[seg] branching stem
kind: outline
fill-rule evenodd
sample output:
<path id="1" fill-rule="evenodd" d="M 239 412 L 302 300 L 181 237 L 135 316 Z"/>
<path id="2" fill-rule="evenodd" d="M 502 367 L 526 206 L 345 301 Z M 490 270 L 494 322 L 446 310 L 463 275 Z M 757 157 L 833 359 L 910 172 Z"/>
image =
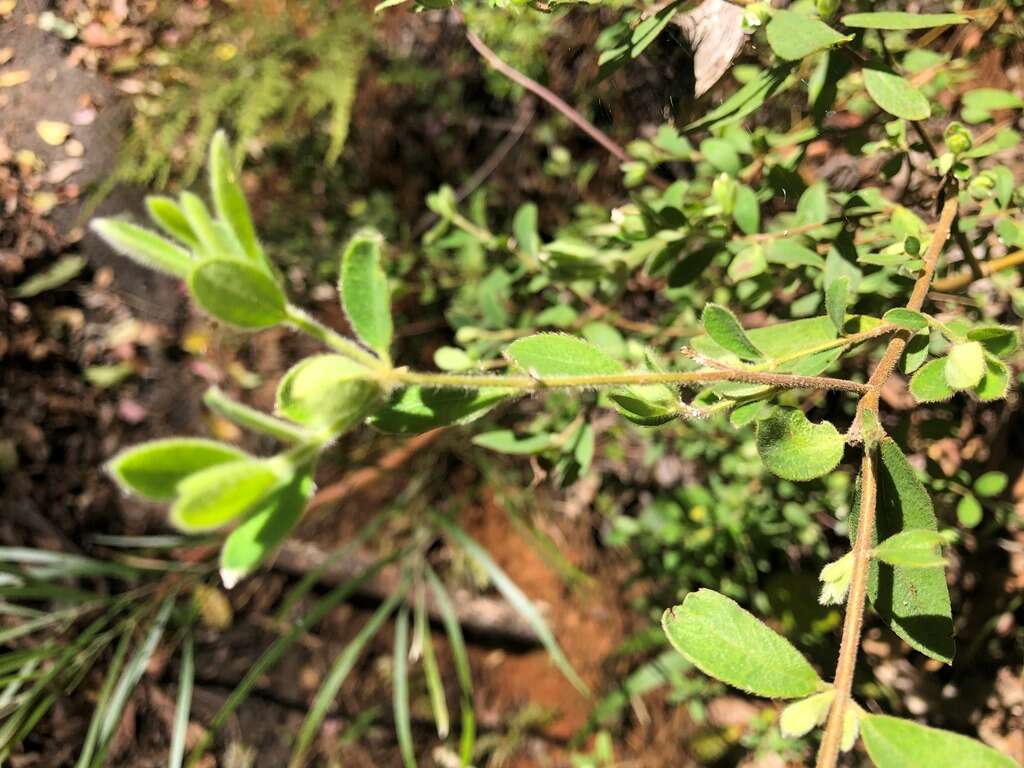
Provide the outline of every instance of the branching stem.
<path id="1" fill-rule="evenodd" d="M 860 511 L 853 551 L 853 568 L 839 655 L 834 681 L 836 695 L 830 710 L 817 760 L 817 768 L 836 768 L 842 736 L 844 719 L 850 699 L 860 642 L 875 524 L 877 489 L 873 439 L 865 440 L 865 450 L 862 462 Z M 956 188 L 951 185 L 947 190 L 939 219 L 925 255 L 922 271 L 916 281 L 906 307 L 913 311 L 920 311 L 931 285 L 939 255 L 949 236 L 958 208 Z M 868 381 L 868 390 L 860 400 L 852 434 L 859 434 L 863 428 L 864 413 L 868 412 L 877 415 L 881 390 L 892 373 L 905 348 L 910 332 L 901 330 L 889 343 L 881 360 Z"/>
<path id="2" fill-rule="evenodd" d="M 365 350 L 353 341 L 344 337 L 321 323 L 304 311 L 299 308 L 289 304 L 286 308 L 287 322 L 291 327 L 312 337 L 334 351 L 340 354 L 375 370 L 385 370 L 389 368 L 388 364 L 381 360 L 371 353 Z"/>

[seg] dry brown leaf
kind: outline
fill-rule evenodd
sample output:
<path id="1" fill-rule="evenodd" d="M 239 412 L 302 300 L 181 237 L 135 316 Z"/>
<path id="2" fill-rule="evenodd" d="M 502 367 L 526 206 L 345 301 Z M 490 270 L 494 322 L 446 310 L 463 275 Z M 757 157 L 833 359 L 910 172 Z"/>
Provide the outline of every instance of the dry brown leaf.
<path id="1" fill-rule="evenodd" d="M 36 123 L 36 132 L 46 143 L 52 146 L 59 146 L 65 142 L 70 134 L 72 128 L 69 124 L 57 121 L 41 120 Z"/>
<path id="2" fill-rule="evenodd" d="M 31 71 L 26 69 L 19 69 L 15 70 L 8 70 L 0 73 L 0 88 L 4 88 L 16 86 L 24 83 L 31 79 Z"/>

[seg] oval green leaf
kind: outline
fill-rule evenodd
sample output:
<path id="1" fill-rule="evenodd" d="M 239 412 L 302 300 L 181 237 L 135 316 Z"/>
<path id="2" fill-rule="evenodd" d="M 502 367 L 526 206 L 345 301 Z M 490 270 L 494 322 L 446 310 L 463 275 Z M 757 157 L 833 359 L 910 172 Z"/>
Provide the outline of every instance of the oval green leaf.
<path id="1" fill-rule="evenodd" d="M 895 308 L 888 311 L 884 314 L 882 319 L 886 322 L 907 330 L 917 331 L 928 327 L 928 320 L 922 313 L 904 308 Z"/>
<path id="2" fill-rule="evenodd" d="M 386 405 L 376 411 L 369 421 L 372 426 L 384 432 L 399 434 L 416 434 L 440 427 L 456 424 L 467 424 L 481 417 L 513 394 L 512 390 L 498 388 L 474 390 L 436 389 L 412 386 L 398 391 Z"/>
<path id="3" fill-rule="evenodd" d="M 959 14 L 949 13 L 930 14 L 926 13 L 893 12 L 850 13 L 841 18 L 845 26 L 853 28 L 894 30 L 907 30 L 922 29 L 967 23 L 968 18 Z"/>
<path id="4" fill-rule="evenodd" d="M 144 228 L 128 222 L 114 219 L 96 219 L 91 222 L 91 228 L 98 235 L 114 250 L 146 267 L 180 278 L 186 278 L 192 263 L 191 257 L 188 252 L 153 232 Z"/>
<path id="5" fill-rule="evenodd" d="M 851 40 L 853 36 L 843 35 L 833 29 L 819 19 L 793 11 L 778 10 L 773 15 L 766 29 L 767 39 L 774 53 L 783 60 L 795 61 L 811 54 Z"/>
<path id="6" fill-rule="evenodd" d="M 292 420 L 305 425 L 329 427 L 332 432 L 343 432 L 361 421 L 379 401 L 383 393 L 380 384 L 370 378 L 370 370 L 342 355 L 323 354 L 305 359 L 289 370 L 280 381 L 276 396 L 276 408 L 279 413 Z"/>
<path id="7" fill-rule="evenodd" d="M 170 522 L 182 531 L 198 532 L 216 529 L 253 509 L 282 484 L 289 480 L 288 473 L 281 467 L 268 461 L 244 459 L 220 464 L 200 471 L 182 480 L 177 487 L 178 497 L 170 511 Z"/>
<path id="8" fill-rule="evenodd" d="M 757 423 L 757 448 L 764 464 L 771 472 L 785 479 L 797 481 L 808 481 L 822 476 L 834 469 L 842 458 L 845 444 L 844 439 L 832 423 L 826 421 L 816 424 L 809 421 L 800 409 L 777 407 Z"/>
<path id="9" fill-rule="evenodd" d="M 930 106 L 926 97 L 905 79 L 899 75 L 885 70 L 866 67 L 863 72 L 865 86 L 869 95 L 876 104 L 885 111 L 895 116 L 910 120 L 926 120 L 931 114 Z"/>
<path id="10" fill-rule="evenodd" d="M 213 317 L 240 328 L 257 329 L 269 327 L 286 320 L 286 298 L 279 284 L 263 270 L 248 263 L 226 258 L 216 258 L 202 261 L 196 264 L 188 275 L 188 287 L 197 304 Z"/>
<path id="11" fill-rule="evenodd" d="M 705 306 L 702 315 L 702 324 L 709 337 L 724 349 L 745 360 L 757 361 L 763 359 L 763 354 L 752 342 L 733 313 L 725 307 L 712 303 Z"/>
<path id="12" fill-rule="evenodd" d="M 947 401 L 954 395 L 954 391 L 948 385 L 945 378 L 946 358 L 939 358 L 928 362 L 919 368 L 911 379 L 909 387 L 911 393 L 918 403 L 930 403 Z"/>
<path id="13" fill-rule="evenodd" d="M 541 379 L 572 376 L 609 375 L 625 372 L 625 365 L 582 339 L 562 334 L 542 333 L 517 340 L 506 349 L 505 355 L 520 368 Z"/>
<path id="14" fill-rule="evenodd" d="M 708 675 L 747 692 L 766 697 L 788 699 L 806 697 L 818 691 L 822 682 L 813 668 L 794 646 L 732 600 L 712 590 L 702 589 L 687 595 L 682 604 L 665 611 L 662 618 L 662 627 L 672 646 L 688 660 Z"/>
<path id="15" fill-rule="evenodd" d="M 866 714 L 861 717 L 861 732 L 870 757 L 878 768 L 983 768 L 1017 768 L 1016 761 L 977 741 L 956 733 L 928 727 L 904 719 L 882 715 Z"/>
<path id="16" fill-rule="evenodd" d="M 165 501 L 173 499 L 177 492 L 177 485 L 191 474 L 216 465 L 246 458 L 246 454 L 238 448 L 210 440 L 195 438 L 169 438 L 149 442 L 126 449 L 111 459 L 106 468 L 113 478 L 125 489 L 142 497 L 156 501 Z"/>

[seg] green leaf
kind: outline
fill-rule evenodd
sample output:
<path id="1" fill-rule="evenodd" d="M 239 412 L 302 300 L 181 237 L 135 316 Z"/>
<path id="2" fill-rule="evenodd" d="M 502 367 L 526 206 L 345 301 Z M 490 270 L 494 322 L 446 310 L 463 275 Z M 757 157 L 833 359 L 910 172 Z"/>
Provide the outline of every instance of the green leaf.
<path id="1" fill-rule="evenodd" d="M 930 351 L 931 332 L 928 328 L 920 331 L 912 336 L 907 343 L 901 364 L 901 370 L 907 374 L 912 374 L 922 366 L 929 357 Z"/>
<path id="2" fill-rule="evenodd" d="M 506 356 L 520 368 L 541 379 L 571 376 L 610 375 L 625 372 L 625 365 L 582 339 L 562 334 L 542 333 L 514 341 L 505 351 Z"/>
<path id="3" fill-rule="evenodd" d="M 825 268 L 825 260 L 815 251 L 793 240 L 781 238 L 771 242 L 766 251 L 767 262 L 780 264 L 788 267 L 805 266 L 821 269 Z"/>
<path id="4" fill-rule="evenodd" d="M 956 509 L 957 518 L 960 524 L 967 528 L 974 528 L 982 522 L 984 511 L 982 505 L 974 495 L 968 493 L 959 499 Z"/>
<path id="5" fill-rule="evenodd" d="M 954 391 L 948 386 L 945 377 L 946 358 L 940 358 L 928 362 L 918 369 L 911 379 L 909 387 L 911 393 L 918 403 L 930 403 L 947 401 L 954 395 Z"/>
<path id="6" fill-rule="evenodd" d="M 538 209 L 535 203 L 526 203 L 518 208 L 514 216 L 512 225 L 513 235 L 520 250 L 532 258 L 537 258 L 540 252 L 540 239 L 538 231 Z"/>
<path id="7" fill-rule="evenodd" d="M 851 40 L 853 35 L 843 35 L 837 32 L 819 19 L 793 11 L 776 10 L 766 28 L 767 39 L 773 51 L 779 58 L 789 61 L 799 60 L 811 54 Z"/>
<path id="8" fill-rule="evenodd" d="M 928 320 L 922 313 L 904 308 L 895 308 L 888 311 L 884 314 L 882 319 L 886 322 L 904 329 L 915 331 L 926 329 L 929 325 Z"/>
<path id="9" fill-rule="evenodd" d="M 968 17 L 953 13 L 941 13 L 937 14 L 900 12 L 871 12 L 869 13 L 856 13 L 843 16 L 842 21 L 845 26 L 853 28 L 894 30 L 911 30 L 963 24 L 969 21 Z"/>
<path id="10" fill-rule="evenodd" d="M 703 141 L 699 147 L 702 157 L 713 166 L 715 170 L 726 173 L 732 176 L 737 175 L 742 166 L 742 161 L 732 142 L 719 138 L 710 138 Z"/>
<path id="11" fill-rule="evenodd" d="M 801 355 L 802 351 L 812 349 L 835 339 L 837 335 L 834 325 L 827 316 L 823 316 L 779 323 L 761 328 L 745 330 L 748 340 L 769 360 L 784 359 L 788 361 L 773 367 L 776 371 L 806 375 L 818 375 L 841 355 L 841 350 L 835 349 Z M 732 354 L 708 336 L 702 335 L 692 338 L 691 343 L 694 349 L 710 358 L 727 361 Z"/>
<path id="12" fill-rule="evenodd" d="M 874 557 L 887 564 L 906 568 L 928 568 L 943 567 L 947 564 L 941 553 L 941 546 L 944 542 L 944 537 L 939 532 L 926 529 L 915 529 L 901 532 L 887 538 L 874 548 Z"/>
<path id="13" fill-rule="evenodd" d="M 183 192 L 180 196 L 181 211 L 185 217 L 199 244 L 198 251 L 201 256 L 215 258 L 237 257 L 246 258 L 240 244 L 224 223 L 224 229 L 219 230 L 206 205 L 200 197 L 190 192 Z M 227 234 L 235 243 L 224 242 Z"/>
<path id="14" fill-rule="evenodd" d="M 180 278 L 186 278 L 193 260 L 188 252 L 151 231 L 125 221 L 106 218 L 91 221 L 91 229 L 103 239 L 114 250 L 146 267 Z"/>
<path id="15" fill-rule="evenodd" d="M 57 288 L 71 280 L 78 275 L 87 264 L 86 258 L 78 255 L 67 255 L 61 257 L 48 268 L 24 281 L 11 291 L 10 295 L 17 298 L 29 298 Z"/>
<path id="16" fill-rule="evenodd" d="M 514 394 L 513 390 L 496 388 L 475 390 L 440 389 L 411 386 L 396 392 L 388 404 L 377 410 L 369 420 L 370 425 L 384 432 L 399 434 L 416 434 L 436 428 L 456 424 L 465 425 L 479 418 Z"/>
<path id="17" fill-rule="evenodd" d="M 432 633 L 427 614 L 425 590 L 421 587 L 417 592 L 415 607 L 414 626 L 415 637 L 414 644 L 421 648 L 424 674 L 433 715 L 439 739 L 446 739 L 450 730 L 450 715 L 447 704 L 443 681 L 435 652 Z"/>
<path id="18" fill-rule="evenodd" d="M 279 284 L 264 271 L 248 263 L 228 258 L 215 258 L 197 262 L 188 275 L 188 287 L 197 304 L 210 315 L 229 324 L 248 329 L 267 328 L 286 320 L 286 298 Z"/>
<path id="19" fill-rule="evenodd" d="M 216 214 L 229 227 L 248 258 L 257 264 L 265 265 L 263 252 L 258 242 L 246 199 L 237 178 L 225 132 L 219 129 L 214 135 L 210 145 L 208 166 L 210 188 Z"/>
<path id="20" fill-rule="evenodd" d="M 173 731 L 169 751 L 168 768 L 183 768 L 185 751 L 194 684 L 194 642 L 193 635 L 190 630 L 183 639 L 179 679 L 178 693 L 176 700 Z"/>
<path id="21" fill-rule="evenodd" d="M 376 232 L 363 232 L 355 236 L 348 244 L 342 257 L 340 291 L 344 311 L 356 335 L 371 349 L 384 359 L 388 359 L 388 352 L 393 336 L 389 286 L 380 262 L 382 237 Z"/>
<path id="22" fill-rule="evenodd" d="M 976 478 L 973 484 L 974 491 L 980 496 L 988 498 L 996 497 L 1004 492 L 1009 482 L 1008 477 L 1003 471 L 988 471 Z"/>
<path id="23" fill-rule="evenodd" d="M 944 568 L 903 568 L 872 561 L 869 573 L 868 595 L 876 611 L 897 634 L 914 648 L 939 661 L 950 664 L 954 651 L 953 628 L 949 596 Z M 889 437 L 880 441 L 879 452 L 876 528 L 871 545 L 905 531 L 916 530 L 937 531 L 937 523 L 931 501 L 926 490 L 897 444 Z M 851 540 L 855 541 L 859 512 L 859 497 L 852 506 L 850 527 Z"/>
<path id="24" fill-rule="evenodd" d="M 1020 345 L 1020 336 L 1015 328 L 1003 326 L 981 326 L 970 329 L 967 333 L 967 338 L 972 341 L 978 341 L 985 349 L 989 353 L 998 357 L 1007 357 L 1016 352 Z"/>
<path id="25" fill-rule="evenodd" d="M 908 720 L 882 715 L 866 714 L 861 717 L 862 736 L 870 758 L 878 768 L 982 768 L 1017 768 L 1016 761 L 977 741 L 951 732 L 924 726 Z"/>
<path id="26" fill-rule="evenodd" d="M 251 515 L 227 536 L 220 553 L 220 575 L 225 588 L 231 589 L 243 578 L 252 572 L 271 555 L 286 538 L 300 518 L 315 489 L 315 484 L 309 474 L 303 473 L 296 475 L 289 483 L 270 497 L 261 508 Z"/>
<path id="27" fill-rule="evenodd" d="M 219 464 L 195 473 L 181 481 L 178 486 L 178 497 L 170 511 L 170 522 L 181 530 L 189 532 L 213 530 L 254 509 L 278 488 L 291 479 L 283 466 L 271 462 L 252 459 L 244 459 Z"/>
<path id="28" fill-rule="evenodd" d="M 684 127 L 684 132 L 690 132 L 700 128 L 707 128 L 719 124 L 735 122 L 754 112 L 772 96 L 790 87 L 794 81 L 789 77 L 795 66 L 791 62 L 769 69 L 761 70 L 757 76 L 745 84 L 717 107 Z"/>
<path id="29" fill-rule="evenodd" d="M 733 212 L 734 222 L 744 234 L 750 235 L 760 232 L 760 203 L 754 190 L 745 184 L 739 184 L 736 189 L 736 193 Z"/>
<path id="30" fill-rule="evenodd" d="M 191 249 L 196 249 L 198 245 L 198 240 L 188 221 L 177 202 L 172 198 L 166 196 L 152 195 L 146 197 L 145 203 L 150 216 L 156 225 L 167 234 L 179 241 Z"/>
<path id="31" fill-rule="evenodd" d="M 808 481 L 822 476 L 834 469 L 842 458 L 845 445 L 844 438 L 832 424 L 826 421 L 816 424 L 809 421 L 800 409 L 776 407 L 757 424 L 757 448 L 764 464 L 773 473 L 785 479 L 797 481 Z"/>
<path id="32" fill-rule="evenodd" d="M 479 434 L 473 438 L 472 444 L 502 453 L 517 455 L 528 455 L 540 453 L 554 446 L 553 435 L 546 433 L 530 435 L 520 438 L 511 430 L 498 430 Z"/>
<path id="33" fill-rule="evenodd" d="M 149 442 L 126 449 L 115 456 L 106 466 L 108 473 L 126 490 L 151 500 L 164 501 L 173 499 L 177 493 L 177 485 L 191 474 L 216 465 L 247 458 L 246 454 L 238 448 L 210 440 L 195 438 L 169 438 Z"/>
<path id="34" fill-rule="evenodd" d="M 988 402 L 1006 398 L 1009 391 L 1011 380 L 1011 373 L 1009 367 L 1001 361 L 990 355 L 986 355 L 986 373 L 975 389 L 975 393 L 981 401 Z"/>
<path id="35" fill-rule="evenodd" d="M 900 75 L 880 69 L 864 68 L 863 73 L 865 86 L 871 98 L 881 108 L 894 116 L 916 121 L 927 119 L 931 114 L 929 102 L 923 94 Z"/>
<path id="36" fill-rule="evenodd" d="M 707 588 L 687 595 L 682 605 L 666 610 L 662 618 L 662 627 L 672 646 L 706 674 L 747 692 L 766 697 L 787 699 L 806 697 L 818 691 L 823 684 L 815 671 L 799 651 L 785 639 L 729 598 Z"/>
<path id="37" fill-rule="evenodd" d="M 308 426 L 328 428 L 332 433 L 342 433 L 362 421 L 382 398 L 383 391 L 379 383 L 373 380 L 368 369 L 346 357 L 334 354 L 323 354 L 309 357 L 292 367 L 279 382 L 276 395 L 276 410 L 288 419 Z"/>
<path id="38" fill-rule="evenodd" d="M 413 746 L 409 705 L 408 684 L 408 663 L 409 647 L 408 643 L 409 617 L 409 609 L 403 606 L 399 612 L 395 623 L 394 648 L 392 663 L 392 672 L 393 680 L 392 689 L 393 709 L 395 724 L 395 731 L 403 764 L 407 768 L 416 768 L 416 759 Z"/>
<path id="39" fill-rule="evenodd" d="M 968 110 L 987 111 L 985 112 L 1005 109 L 1024 109 L 1024 99 L 1009 91 L 1001 89 L 984 87 L 973 89 L 964 93 L 962 97 L 962 106 Z"/>
<path id="40" fill-rule="evenodd" d="M 466 553 L 488 576 L 494 586 L 510 604 L 531 626 L 555 665 L 577 690 L 585 694 L 589 693 L 587 686 L 572 667 L 537 607 L 519 588 L 481 546 L 460 528 L 444 518 L 436 518 L 439 527 L 459 545 Z"/>
<path id="41" fill-rule="evenodd" d="M 745 360 L 758 361 L 765 357 L 758 348 L 753 344 L 732 312 L 726 308 L 716 304 L 709 304 L 704 307 L 701 320 L 704 328 L 709 337 L 726 350 Z"/>
<path id="42" fill-rule="evenodd" d="M 842 333 L 844 329 L 849 296 L 850 280 L 848 276 L 844 275 L 832 281 L 826 289 L 826 312 L 839 333 Z"/>
<path id="43" fill-rule="evenodd" d="M 779 728 L 783 736 L 787 738 L 798 738 L 804 736 L 817 726 L 822 725 L 825 721 L 832 703 L 835 697 L 835 690 L 829 690 L 794 702 L 788 705 L 783 709 L 779 719 Z"/>
<path id="44" fill-rule="evenodd" d="M 943 371 L 946 383 L 954 390 L 960 391 L 972 388 L 980 383 L 986 372 L 986 366 L 984 350 L 980 342 L 973 341 L 962 343 L 954 344 L 947 355 Z"/>

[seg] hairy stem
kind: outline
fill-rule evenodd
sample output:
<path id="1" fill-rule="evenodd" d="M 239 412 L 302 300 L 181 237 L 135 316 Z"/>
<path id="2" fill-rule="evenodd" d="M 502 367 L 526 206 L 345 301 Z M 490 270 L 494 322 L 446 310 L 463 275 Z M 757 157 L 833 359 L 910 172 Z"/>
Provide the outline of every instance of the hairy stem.
<path id="1" fill-rule="evenodd" d="M 261 434 L 267 435 L 285 443 L 293 444 L 307 442 L 311 436 L 302 428 L 294 424 L 281 420 L 234 400 L 218 387 L 214 386 L 207 390 L 203 397 L 204 404 L 212 411 L 234 423 Z"/>
<path id="2" fill-rule="evenodd" d="M 868 392 L 868 385 L 838 378 L 769 373 L 735 369 L 687 372 L 627 372 L 614 374 L 559 376 L 543 378 L 526 375 L 504 375 L 425 373 L 400 369 L 380 373 L 379 379 L 385 384 L 420 385 L 425 387 L 479 389 L 498 388 L 526 391 L 537 391 L 551 389 L 574 389 L 632 385 L 646 385 L 659 384 L 700 386 L 705 384 L 726 381 L 744 382 L 782 388 L 824 389 L 864 393 Z"/>
<path id="3" fill-rule="evenodd" d="M 863 622 L 876 512 L 877 488 L 875 472 L 874 446 L 866 446 L 862 460 L 860 496 L 860 511 L 856 536 L 853 551 L 853 566 L 838 662 L 834 680 L 836 694 L 830 710 L 817 761 L 817 768 L 834 768 L 837 761 L 842 737 L 844 720 L 850 699 Z"/>
<path id="4" fill-rule="evenodd" d="M 877 493 L 874 458 L 874 435 L 865 441 L 865 453 L 862 461 L 860 514 L 853 551 L 853 571 L 834 683 L 836 695 L 830 710 L 817 761 L 817 768 L 836 768 L 842 735 L 844 718 L 850 699 L 860 640 L 866 598 L 867 580 L 874 534 Z M 931 284 L 939 255 L 949 236 L 958 208 L 956 189 L 950 184 L 934 232 L 925 255 L 922 271 L 915 283 L 905 308 L 920 312 Z M 891 339 L 881 360 L 868 381 L 868 392 L 860 399 L 852 434 L 862 433 L 865 411 L 877 415 L 881 389 L 893 372 L 911 333 L 905 330 Z"/>
<path id="5" fill-rule="evenodd" d="M 287 324 L 319 341 L 334 351 L 369 368 L 377 370 L 388 370 L 389 366 L 371 353 L 365 350 L 353 341 L 344 337 L 321 323 L 301 309 L 289 304 L 286 308 Z"/>

